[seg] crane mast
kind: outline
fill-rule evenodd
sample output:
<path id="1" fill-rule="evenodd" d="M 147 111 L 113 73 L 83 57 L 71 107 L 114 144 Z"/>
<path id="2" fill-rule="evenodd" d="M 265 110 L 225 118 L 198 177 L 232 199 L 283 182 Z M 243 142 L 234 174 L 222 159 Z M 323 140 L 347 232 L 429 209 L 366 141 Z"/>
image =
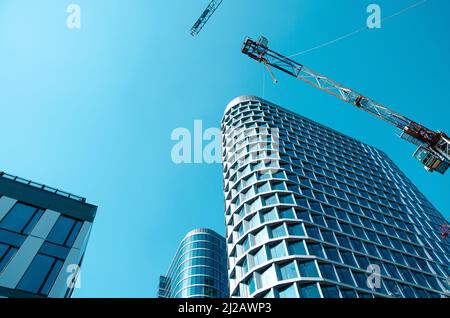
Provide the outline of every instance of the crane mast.
<path id="1" fill-rule="evenodd" d="M 192 27 L 190 32 L 192 36 L 197 36 L 200 32 L 204 26 L 220 5 L 221 4 L 223 0 L 212 0 L 199 18 Z"/>
<path id="2" fill-rule="evenodd" d="M 291 59 L 269 49 L 268 46 L 268 41 L 265 37 L 261 37 L 257 42 L 249 38 L 245 39 L 242 49 L 242 53 L 259 62 L 264 63 L 276 83 L 277 81 L 270 68 L 270 66 L 299 79 L 320 89 L 387 122 L 399 128 L 402 132 L 400 137 L 419 147 L 414 154 L 414 155 L 424 166 L 428 171 L 432 172 L 436 171 L 442 174 L 444 174 L 450 166 L 450 138 L 443 132 L 435 132 L 416 122 L 349 88 Z"/>

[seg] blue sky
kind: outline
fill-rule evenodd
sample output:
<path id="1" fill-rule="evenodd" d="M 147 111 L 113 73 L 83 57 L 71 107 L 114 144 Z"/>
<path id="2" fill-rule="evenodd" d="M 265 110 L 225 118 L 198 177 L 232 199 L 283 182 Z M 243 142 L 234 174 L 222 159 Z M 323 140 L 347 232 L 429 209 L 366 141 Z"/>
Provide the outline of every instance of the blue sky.
<path id="1" fill-rule="evenodd" d="M 429 174 L 411 157 L 414 147 L 396 137 L 393 127 L 301 82 L 278 73 L 279 85 L 272 85 L 262 66 L 239 53 L 244 36 L 266 35 L 273 49 L 287 55 L 315 46 L 364 26 L 367 17 L 366 8 L 373 1 L 380 5 L 385 16 L 411 4 L 414 0 L 378 1 L 342 0 L 225 1 L 197 38 L 189 36 L 190 28 L 207 4 L 208 0 L 140 0 L 52 1 L 0 0 L 0 86 L 1 128 L 0 169 L 84 196 L 99 208 L 82 271 L 82 288 L 74 294 L 78 297 L 154 297 L 158 275 L 165 273 L 182 237 L 193 228 L 209 227 L 224 235 L 224 222 L 221 168 L 220 164 L 176 165 L 171 162 L 171 131 L 181 126 L 193 130 L 194 120 L 202 119 L 204 128 L 218 127 L 225 105 L 236 96 L 250 94 L 262 96 L 263 79 L 266 75 L 265 98 L 269 100 L 385 151 L 445 216 L 450 217 L 449 177 L 436 174 Z M 434 129 L 450 131 L 448 119 L 450 115 L 448 83 L 450 46 L 447 17 L 450 1 L 430 0 L 425 4 L 384 23 L 381 30 L 367 31 L 327 47 L 299 56 L 296 60 L 353 88 Z M 78 3 L 82 10 L 82 26 L 80 30 L 69 30 L 65 25 L 69 3 Z"/>

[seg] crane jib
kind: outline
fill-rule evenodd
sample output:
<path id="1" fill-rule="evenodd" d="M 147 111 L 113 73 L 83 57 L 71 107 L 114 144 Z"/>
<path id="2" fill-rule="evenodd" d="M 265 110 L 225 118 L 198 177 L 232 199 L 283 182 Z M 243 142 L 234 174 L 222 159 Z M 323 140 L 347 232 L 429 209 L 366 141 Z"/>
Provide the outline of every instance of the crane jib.
<path id="1" fill-rule="evenodd" d="M 436 171 L 440 173 L 444 174 L 450 166 L 450 140 L 446 134 L 429 129 L 422 125 L 417 123 L 381 104 L 376 102 L 353 90 L 340 84 L 325 76 L 308 68 L 303 65 L 268 48 L 268 40 L 263 36 L 256 42 L 247 37 L 244 42 L 242 49 L 242 53 L 259 62 L 264 63 L 273 78 L 277 82 L 269 66 L 271 66 L 285 73 L 295 77 L 324 91 L 381 119 L 389 123 L 402 130 L 402 138 L 420 147 L 414 155 L 425 167 L 430 172 Z"/>

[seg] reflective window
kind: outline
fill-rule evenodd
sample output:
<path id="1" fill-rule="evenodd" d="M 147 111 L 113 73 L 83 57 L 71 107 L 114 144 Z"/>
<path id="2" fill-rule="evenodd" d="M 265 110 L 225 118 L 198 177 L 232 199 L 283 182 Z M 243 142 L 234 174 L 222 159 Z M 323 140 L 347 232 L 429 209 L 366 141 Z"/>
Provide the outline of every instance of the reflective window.
<path id="1" fill-rule="evenodd" d="M 350 252 L 341 250 L 340 253 L 343 260 L 346 265 L 354 266 L 356 267 L 357 265 L 354 258 L 352 253 Z"/>
<path id="2" fill-rule="evenodd" d="M 276 195 L 272 195 L 272 196 L 267 197 L 263 199 L 265 201 L 263 201 L 265 206 L 272 205 L 274 205 L 278 203 Z"/>
<path id="3" fill-rule="evenodd" d="M 303 262 L 299 263 L 299 269 L 301 277 L 319 277 L 316 266 L 314 261 L 309 261 L 307 262 Z"/>
<path id="4" fill-rule="evenodd" d="M 391 254 L 390 253 L 386 248 L 378 247 L 378 249 L 380 253 L 383 258 L 383 259 L 388 260 L 392 260 Z"/>
<path id="5" fill-rule="evenodd" d="M 307 255 L 303 242 L 304 241 L 297 241 L 295 242 L 289 242 L 288 245 L 289 255 Z"/>
<path id="6" fill-rule="evenodd" d="M 325 241 L 332 244 L 337 244 L 336 240 L 334 236 L 333 232 L 324 230 L 322 230 L 322 235 Z"/>
<path id="7" fill-rule="evenodd" d="M 364 246 L 363 248 L 363 243 L 359 240 L 355 239 L 351 238 L 353 239 L 350 239 L 351 244 L 353 248 L 354 249 L 359 252 L 364 253 L 365 253 Z"/>
<path id="8" fill-rule="evenodd" d="M 252 229 L 259 225 L 259 216 L 260 215 L 256 214 L 248 221 L 248 229 Z"/>
<path id="9" fill-rule="evenodd" d="M 314 223 L 318 225 L 326 226 L 324 219 L 322 215 L 314 214 L 312 215 L 313 221 Z"/>
<path id="10" fill-rule="evenodd" d="M 6 253 L 9 247 L 8 245 L 0 244 L 0 259 L 4 258 L 3 257 Z"/>
<path id="11" fill-rule="evenodd" d="M 344 232 L 350 235 L 353 235 L 352 227 L 347 223 L 341 223 L 341 227 L 343 231 Z"/>
<path id="12" fill-rule="evenodd" d="M 425 275 L 426 278 L 428 283 L 431 287 L 435 289 L 439 289 L 439 285 L 438 285 L 436 280 L 433 276 L 427 275 Z"/>
<path id="13" fill-rule="evenodd" d="M 333 229 L 337 231 L 341 231 L 340 230 L 338 223 L 335 219 L 327 218 L 326 221 L 329 227 L 329 228 Z"/>
<path id="14" fill-rule="evenodd" d="M 293 225 L 289 225 L 288 227 L 288 231 L 290 235 L 297 236 L 304 236 L 305 234 L 301 225 L 302 224 L 297 224 Z"/>
<path id="15" fill-rule="evenodd" d="M 369 255 L 379 257 L 378 252 L 374 245 L 369 243 L 366 243 L 364 244 Z"/>
<path id="16" fill-rule="evenodd" d="M 324 258 L 325 256 L 321 244 L 317 243 L 318 244 L 311 243 L 307 243 L 307 246 L 309 251 L 309 255 L 316 256 Z"/>
<path id="17" fill-rule="evenodd" d="M 285 248 L 284 247 L 284 243 L 282 242 L 278 244 L 272 247 L 271 246 L 270 252 L 272 260 L 273 259 L 282 257 L 286 256 Z"/>
<path id="18" fill-rule="evenodd" d="M 343 247 L 350 248 L 351 248 L 351 246 L 349 240 L 347 236 L 340 235 L 336 235 L 337 239 L 339 244 L 337 244 Z"/>
<path id="19" fill-rule="evenodd" d="M 401 297 L 402 295 L 398 286 L 396 282 L 392 281 L 393 280 L 384 279 L 383 282 L 387 291 L 388 295 L 393 296 Z"/>
<path id="20" fill-rule="evenodd" d="M 249 294 L 253 294 L 256 290 L 256 286 L 255 281 L 253 276 L 253 274 L 249 280 L 248 279 Z"/>
<path id="21" fill-rule="evenodd" d="M 286 236 L 286 231 L 284 225 L 285 224 L 282 224 L 275 227 L 271 228 L 270 232 L 271 234 L 270 236 L 271 238 L 282 237 Z"/>
<path id="22" fill-rule="evenodd" d="M 336 268 L 340 281 L 346 284 L 350 285 L 354 285 L 353 279 L 352 279 L 350 271 L 348 268 L 341 267 L 337 267 L 339 268 Z"/>
<path id="23" fill-rule="evenodd" d="M 65 216 L 61 215 L 58 219 L 51 231 L 47 237 L 47 241 L 57 244 L 63 245 L 71 247 L 73 244 L 82 226 L 82 222 Z"/>
<path id="24" fill-rule="evenodd" d="M 265 254 L 265 249 L 263 246 L 254 256 L 254 260 L 255 266 L 262 264 L 267 261 L 266 252 Z"/>
<path id="25" fill-rule="evenodd" d="M 322 274 L 322 277 L 331 280 L 336 281 L 337 279 L 336 275 L 334 271 L 334 266 L 330 264 L 324 264 L 320 263 L 319 266 L 320 270 Z"/>
<path id="26" fill-rule="evenodd" d="M 250 247 L 250 241 L 248 236 L 244 241 L 242 245 L 244 252 L 246 252 Z"/>
<path id="27" fill-rule="evenodd" d="M 284 195 L 279 197 L 280 201 L 280 203 L 289 204 L 294 204 L 294 201 L 291 195 Z"/>
<path id="28" fill-rule="evenodd" d="M 319 229 L 315 227 L 308 226 L 307 225 L 306 230 L 309 235 L 310 236 L 319 240 L 323 240 L 322 239 L 320 235 Z"/>
<path id="29" fill-rule="evenodd" d="M 322 293 L 325 299 L 326 298 L 340 298 L 340 296 L 338 288 L 335 286 L 321 286 Z"/>
<path id="30" fill-rule="evenodd" d="M 410 271 L 409 270 L 404 268 L 401 268 L 399 269 L 404 281 L 414 283 L 414 281 L 413 276 L 412 276 Z"/>
<path id="31" fill-rule="evenodd" d="M 273 209 L 272 210 L 263 214 L 263 220 L 264 224 L 265 222 L 269 222 L 277 219 L 276 211 L 277 210 Z"/>
<path id="32" fill-rule="evenodd" d="M 246 258 L 244 258 L 244 261 L 243 261 L 241 266 L 244 273 L 245 275 L 248 271 L 248 263 Z"/>
<path id="33" fill-rule="evenodd" d="M 62 260 L 66 259 L 69 253 L 70 249 L 70 248 L 65 247 L 48 242 L 44 242 L 41 247 L 39 251 L 40 253 L 57 258 L 62 259 Z"/>
<path id="34" fill-rule="evenodd" d="M 357 295 L 355 291 L 351 289 L 341 289 L 341 292 L 344 298 L 357 298 Z"/>
<path id="35" fill-rule="evenodd" d="M 32 206 L 21 203 L 16 203 L 14 206 L 3 219 L 0 224 L 0 228 L 28 235 L 33 229 L 36 224 L 39 220 L 43 213 L 43 210 L 37 208 Z"/>
<path id="36" fill-rule="evenodd" d="M 363 269 L 367 269 L 370 263 L 369 262 L 368 258 L 364 256 L 358 255 L 356 255 L 356 258 L 360 268 Z"/>
<path id="37" fill-rule="evenodd" d="M 298 211 L 296 212 L 297 216 L 298 219 L 306 221 L 310 221 L 310 214 L 306 211 L 305 211 L 301 210 L 303 211 Z"/>
<path id="38" fill-rule="evenodd" d="M 267 231 L 265 227 L 258 232 L 256 233 L 254 237 L 255 241 L 255 245 L 258 245 L 265 242 L 268 238 Z"/>
<path id="39" fill-rule="evenodd" d="M 273 266 L 272 266 L 267 269 L 261 274 L 261 281 L 263 286 L 268 286 L 273 284 L 277 282 L 277 276 L 275 270 Z"/>
<path id="40" fill-rule="evenodd" d="M 408 285 L 403 284 L 399 284 L 399 287 L 402 291 L 403 295 L 407 298 L 414 298 L 416 297 L 414 292 L 410 286 Z"/>
<path id="41" fill-rule="evenodd" d="M 0 274 L 4 270 L 10 261 L 18 250 L 19 249 L 5 244 L 1 244 L 0 242 Z"/>
<path id="42" fill-rule="evenodd" d="M 287 287 L 281 288 L 278 293 L 280 298 L 296 298 L 297 296 L 296 290 L 295 289 L 295 285 L 290 285 Z"/>
<path id="43" fill-rule="evenodd" d="M 291 263 L 284 264 L 279 266 L 280 278 L 282 280 L 287 280 L 291 279 L 296 278 L 298 277 L 296 269 L 295 262 L 289 262 Z"/>
<path id="44" fill-rule="evenodd" d="M 300 297 L 303 298 L 320 298 L 320 294 L 318 289 L 317 284 L 311 284 L 309 285 L 301 285 L 300 288 Z"/>
<path id="45" fill-rule="evenodd" d="M 288 209 L 283 209 L 279 211 L 280 218 L 283 219 L 294 219 L 294 213 L 292 209 L 292 208 Z"/>
<path id="46" fill-rule="evenodd" d="M 63 264 L 63 262 L 54 258 L 38 253 L 34 259 L 18 285 L 18 289 L 30 292 L 39 294 L 48 295 L 49 292 Z"/>
<path id="47" fill-rule="evenodd" d="M 325 251 L 328 258 L 332 260 L 337 262 L 341 262 L 341 260 L 339 256 L 338 250 L 334 247 L 325 247 Z"/>
<path id="48" fill-rule="evenodd" d="M 269 298 L 274 298 L 274 293 L 272 289 L 268 291 L 262 298 L 267 298 L 271 299 Z"/>
<path id="49" fill-rule="evenodd" d="M 12 246 L 16 247 L 20 247 L 21 245 L 24 241 L 26 237 L 25 235 L 20 234 L 13 232 L 1 229 L 0 230 L 0 243 L 3 243 Z"/>
<path id="50" fill-rule="evenodd" d="M 353 272 L 353 275 L 356 281 L 358 287 L 367 289 L 368 288 L 367 279 L 366 275 L 362 273 L 358 272 Z"/>
<path id="51" fill-rule="evenodd" d="M 261 193 L 270 191 L 270 187 L 268 182 L 267 182 L 263 184 L 259 186 L 258 185 L 257 191 L 258 189 L 258 193 Z"/>

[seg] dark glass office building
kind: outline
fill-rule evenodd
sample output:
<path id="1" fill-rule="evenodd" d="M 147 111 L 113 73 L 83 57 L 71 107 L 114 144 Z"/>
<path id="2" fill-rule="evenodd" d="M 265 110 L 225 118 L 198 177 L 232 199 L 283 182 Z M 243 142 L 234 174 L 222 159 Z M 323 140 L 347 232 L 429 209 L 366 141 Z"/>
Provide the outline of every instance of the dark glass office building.
<path id="1" fill-rule="evenodd" d="M 399 169 L 387 155 L 381 151 L 257 97 L 243 96 L 232 101 L 226 109 L 222 120 L 223 146 L 223 169 L 225 200 L 226 234 L 231 297 L 342 298 L 400 297 L 405 298 L 449 297 L 448 278 L 450 274 L 450 245 L 440 234 L 439 230 L 445 219 Z"/>
<path id="2" fill-rule="evenodd" d="M 225 240 L 222 236 L 211 230 L 207 229 L 196 229 L 187 234 L 180 245 L 169 269 L 167 275 L 160 277 L 157 296 L 160 298 L 225 298 L 229 297 Z"/>
<path id="3" fill-rule="evenodd" d="M 76 279 L 81 265 L 97 207 L 89 204 L 83 198 L 24 179 L 0 172 L 0 297 L 13 298 L 46 297 L 57 298 L 70 297 L 75 288 L 79 287 L 79 283 Z"/>

